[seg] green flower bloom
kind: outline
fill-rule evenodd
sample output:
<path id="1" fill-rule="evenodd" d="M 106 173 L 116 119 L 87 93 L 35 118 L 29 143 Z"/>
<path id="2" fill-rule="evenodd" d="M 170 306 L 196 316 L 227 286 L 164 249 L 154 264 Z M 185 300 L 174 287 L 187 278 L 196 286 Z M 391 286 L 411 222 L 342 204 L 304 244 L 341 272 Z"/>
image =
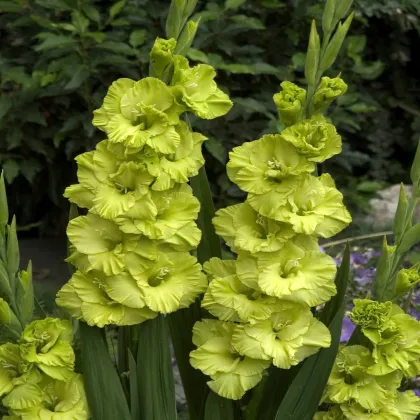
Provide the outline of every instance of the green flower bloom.
<path id="1" fill-rule="evenodd" d="M 151 239 L 160 240 L 172 245 L 178 250 L 189 250 L 197 246 L 201 238 L 201 233 L 193 220 L 197 218 L 200 207 L 199 201 L 193 196 L 191 188 L 186 184 L 179 184 L 171 190 L 161 191 L 151 191 L 142 198 L 141 205 L 137 205 L 123 216 L 115 219 L 120 226 L 121 231 L 133 234 L 142 234 Z"/>
<path id="2" fill-rule="evenodd" d="M 346 419 L 353 420 L 415 420 L 420 411 L 420 399 L 415 395 L 413 391 L 404 391 L 406 392 L 396 394 L 393 398 L 389 399 L 387 404 L 384 405 L 375 410 L 371 410 L 365 409 L 358 404 L 342 404 L 340 407 Z"/>
<path id="3" fill-rule="evenodd" d="M 220 277 L 215 274 L 213 267 L 216 266 L 216 273 L 218 267 L 223 267 L 223 261 L 213 258 L 210 263 L 205 265 L 204 269 L 209 271 L 210 282 L 202 303 L 202 307 L 206 309 L 211 313 L 224 321 L 230 320 L 233 321 L 239 320 L 243 322 L 251 322 L 255 320 L 263 320 L 269 318 L 271 314 L 281 309 L 281 302 L 276 298 L 262 293 L 258 286 L 256 288 L 250 287 L 243 283 L 236 274 L 234 266 L 227 265 L 223 271 L 230 270 L 229 274 L 222 272 Z"/>
<path id="4" fill-rule="evenodd" d="M 345 417 L 339 405 L 334 405 L 330 407 L 329 411 L 326 412 L 324 411 L 317 412 L 314 417 L 313 420 L 347 420 L 347 417 Z"/>
<path id="5" fill-rule="evenodd" d="M 87 420 L 89 417 L 89 411 L 83 384 L 82 377 L 77 374 L 73 374 L 66 382 L 46 378 L 37 385 L 43 397 L 40 403 L 33 405 L 31 400 L 25 408 L 20 404 L 13 404 L 8 406 L 14 414 L 17 415 L 23 420 L 44 420 L 48 419 L 55 420 Z"/>
<path id="6" fill-rule="evenodd" d="M 152 265 L 157 253 L 157 244 L 150 239 L 144 236 L 127 234 L 123 233 L 113 221 L 103 219 L 89 212 L 86 216 L 80 216 L 70 221 L 67 230 L 67 234 L 72 245 L 71 250 L 73 251 L 67 260 L 73 264 L 80 270 L 86 272 L 93 270 L 103 271 L 105 275 L 110 276 L 121 273 L 125 269 L 132 274 L 138 274 L 148 268 Z"/>
<path id="7" fill-rule="evenodd" d="M 213 67 L 204 64 L 200 64 L 191 68 L 188 61 L 185 57 L 178 55 L 174 55 L 174 73 L 171 81 L 172 91 L 178 102 L 184 106 L 186 110 L 193 112 L 199 117 L 205 119 L 212 119 L 226 114 L 232 108 L 232 103 L 227 95 L 218 88 L 214 80 L 216 73 Z"/>
<path id="8" fill-rule="evenodd" d="M 169 75 L 169 71 L 173 68 L 173 54 L 177 44 L 176 40 L 172 38 L 168 40 L 161 38 L 157 38 L 154 43 L 154 44 L 150 53 L 150 64 L 151 74 L 162 80 L 166 78 L 165 76 Z"/>
<path id="9" fill-rule="evenodd" d="M 112 324 L 121 325 L 134 325 L 156 317 L 157 313 L 145 306 L 143 297 L 137 289 L 130 276 L 126 273 L 124 273 L 108 278 L 98 271 L 91 271 L 87 274 L 76 270 L 69 282 L 65 284 L 57 294 L 56 303 L 68 311 L 74 318 L 83 320 L 91 326 L 95 325 L 102 328 L 106 325 Z M 111 294 L 109 296 L 106 290 Z M 133 296 L 129 296 L 130 292 Z"/>
<path id="10" fill-rule="evenodd" d="M 102 108 L 94 112 L 93 124 L 107 133 L 110 142 L 124 145 L 138 151 L 146 144 L 156 151 L 163 153 L 174 153 L 181 140 L 174 127 L 178 123 L 181 110 L 175 103 L 170 88 L 157 78 L 147 77 L 137 82 L 127 79 L 120 79 L 113 83 L 109 89 Z"/>
<path id="11" fill-rule="evenodd" d="M 332 78 L 327 77 L 323 77 L 319 86 L 314 95 L 312 102 L 312 114 L 321 114 L 329 107 L 332 102 L 340 96 L 344 95 L 347 90 L 347 85 L 340 77 Z"/>
<path id="12" fill-rule="evenodd" d="M 7 343 L 0 346 L 0 397 L 6 394 L 10 394 L 16 388 L 16 395 L 18 395 L 21 391 L 25 389 L 27 384 L 35 384 L 41 380 L 42 376 L 41 372 L 37 369 L 35 365 L 32 365 L 25 361 L 21 356 L 21 351 L 19 345 L 10 343 Z"/>
<path id="13" fill-rule="evenodd" d="M 346 227 L 351 221 L 351 216 L 345 207 L 342 202 L 343 196 L 335 187 L 334 182 L 329 174 L 324 174 L 319 177 L 313 177 L 309 175 L 302 176 L 297 179 L 298 184 L 294 187 L 292 195 L 290 192 L 282 202 L 268 202 L 262 199 L 261 196 L 250 194 L 248 198 L 249 204 L 262 215 L 273 219 L 291 224 L 295 232 L 307 235 L 315 235 L 327 238 L 336 234 Z"/>
<path id="14" fill-rule="evenodd" d="M 168 313 L 173 312 L 182 307 L 188 306 L 200 294 L 204 292 L 207 286 L 207 282 L 203 281 L 203 277 L 201 271 L 201 265 L 197 263 L 197 259 L 186 252 L 166 252 L 160 254 L 154 264 L 150 269 L 135 277 L 137 285 L 147 306 L 154 311 L 162 313 Z"/>
<path id="15" fill-rule="evenodd" d="M 419 268 L 420 264 L 418 263 L 412 267 L 407 269 L 402 269 L 398 272 L 396 280 L 396 293 L 403 293 L 411 289 L 420 282 Z"/>
<path id="16" fill-rule="evenodd" d="M 354 299 L 354 305 L 355 305 L 350 315 L 351 320 L 357 325 L 361 327 L 363 333 L 369 337 L 375 337 L 375 341 L 380 339 L 380 332 L 389 327 L 389 323 L 393 310 L 393 306 L 392 302 L 386 302 L 382 303 L 366 299 Z"/>
<path id="17" fill-rule="evenodd" d="M 287 369 L 299 363 L 307 357 L 314 354 L 322 347 L 326 348 L 330 346 L 331 338 L 328 328 L 313 317 L 309 307 L 289 302 L 283 302 L 282 310 L 272 314 L 269 319 L 248 324 L 236 325 L 232 338 L 232 344 L 238 353 L 244 356 L 260 359 L 270 360 L 276 366 L 283 369 Z"/>
<path id="18" fill-rule="evenodd" d="M 280 84 L 282 91 L 272 96 L 275 103 L 281 120 L 287 127 L 298 122 L 302 115 L 304 110 L 306 98 L 306 90 L 299 87 L 295 84 L 289 81 L 285 81 Z"/>
<path id="19" fill-rule="evenodd" d="M 300 153 L 306 156 L 310 161 L 319 163 L 324 161 L 341 152 L 341 137 L 337 134 L 335 126 L 326 122 L 323 116 L 318 114 L 291 126 L 282 131 L 281 136 L 284 140 L 294 145 Z"/>
<path id="20" fill-rule="evenodd" d="M 80 207 L 85 207 L 104 218 L 113 219 L 128 212 L 148 192 L 150 184 L 154 181 L 154 177 L 148 172 L 144 164 L 131 161 L 120 161 L 108 149 L 109 141 L 103 141 L 98 144 L 95 151 L 82 154 L 77 157 L 79 184 L 73 185 L 66 189 L 64 196 Z"/>
<path id="21" fill-rule="evenodd" d="M 207 138 L 199 133 L 192 132 L 184 122 L 181 121 L 175 128 L 180 137 L 180 142 L 175 153 L 163 156 L 153 153 L 149 153 L 150 157 L 146 157 L 145 160 L 149 171 L 156 179 L 152 187 L 155 190 L 165 190 L 173 187 L 177 183 L 184 183 L 188 182 L 189 178 L 198 174 L 198 170 L 203 166 L 204 160 L 201 148 L 202 144 Z"/>
<path id="22" fill-rule="evenodd" d="M 269 366 L 269 362 L 257 358 L 245 357 L 238 354 L 232 346 L 232 335 L 235 328 L 235 324 L 216 320 L 205 319 L 195 324 L 193 330 L 193 342 L 198 348 L 190 353 L 190 363 L 195 368 L 210 376 L 211 380 L 207 383 L 212 390 L 222 397 L 237 400 L 243 396 L 245 392 L 258 384 L 261 380 L 265 369 Z"/>
<path id="23" fill-rule="evenodd" d="M 323 399 L 329 402 L 342 404 L 343 403 L 356 403 L 367 410 L 377 410 L 387 403 L 388 399 L 392 397 L 401 384 L 402 374 L 400 371 L 395 371 L 386 375 L 378 376 L 374 376 L 368 373 L 370 367 L 374 364 L 374 360 L 369 350 L 362 346 L 357 345 L 342 348 L 338 354 L 325 390 Z"/>
<path id="24" fill-rule="evenodd" d="M 236 274 L 235 260 L 223 260 L 215 257 L 212 258 L 204 264 L 203 268 L 207 275 L 208 282 L 210 283 L 216 279 L 231 276 Z M 212 296 L 210 288 L 208 287 L 201 302 L 201 306 L 207 310 L 213 315 L 223 321 L 241 322 L 238 313 L 230 307 L 223 306 L 217 303 Z"/>
<path id="25" fill-rule="evenodd" d="M 362 333 L 369 339 L 373 346 L 372 354 L 375 364 L 369 369 L 369 373 L 376 375 L 384 375 L 399 369 L 408 377 L 414 377 L 420 374 L 420 322 L 408 315 L 400 308 L 390 302 L 379 304 L 375 302 L 367 300 L 355 300 L 355 308 L 350 316 L 354 323 L 361 326 Z"/>
<path id="26" fill-rule="evenodd" d="M 306 173 L 310 173 L 314 171 L 315 167 L 314 163 L 307 160 L 305 156 L 302 156 L 294 146 L 286 141 L 279 135 L 265 135 L 261 139 L 243 144 L 235 148 L 229 154 L 230 159 L 227 165 L 227 171 L 229 178 L 243 190 L 255 194 L 262 195 L 261 199 L 272 200 L 279 199 L 285 201 L 285 193 L 289 190 L 287 181 L 290 177 Z"/>
<path id="27" fill-rule="evenodd" d="M 334 279 L 336 272 L 336 266 L 332 258 L 318 249 L 311 251 L 306 250 L 291 242 L 289 242 L 279 251 L 265 255 L 259 254 L 257 258 L 258 272 L 258 285 L 262 291 L 268 295 L 277 297 L 281 299 L 305 304 L 311 307 L 316 306 L 327 301 L 336 294 L 336 290 Z"/>
<path id="28" fill-rule="evenodd" d="M 252 253 L 261 252 L 270 252 L 277 251 L 283 247 L 286 242 L 296 234 L 290 225 L 272 220 L 260 215 L 246 202 L 244 203 L 232 206 L 217 211 L 213 222 L 217 234 L 223 237 L 228 245 L 234 250 L 248 251 Z"/>
<path id="29" fill-rule="evenodd" d="M 71 344 L 73 337 L 72 326 L 70 322 L 53 318 L 44 318 L 46 319 L 34 321 L 26 326 L 19 341 L 22 359 L 27 362 L 36 364 L 37 367 L 47 375 L 55 379 L 65 381 L 71 376 L 74 369 L 75 356 Z"/>

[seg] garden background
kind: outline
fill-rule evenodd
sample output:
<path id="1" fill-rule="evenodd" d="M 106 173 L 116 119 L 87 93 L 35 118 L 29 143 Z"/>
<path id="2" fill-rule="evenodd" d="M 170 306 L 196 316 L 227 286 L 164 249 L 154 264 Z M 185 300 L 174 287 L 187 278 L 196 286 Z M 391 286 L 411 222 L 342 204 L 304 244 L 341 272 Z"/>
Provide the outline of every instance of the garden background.
<path id="1" fill-rule="evenodd" d="M 109 85 L 120 76 L 139 79 L 148 75 L 148 54 L 156 37 L 164 35 L 164 25 L 170 0 L 0 0 L 0 165 L 4 170 L 11 213 L 17 215 L 23 263 L 32 258 L 41 292 L 45 293 L 48 283 L 52 293 L 69 278 L 64 259 L 66 253 L 65 230 L 68 218 L 68 202 L 62 196 L 65 187 L 76 181 L 75 156 L 93 147 L 103 136 L 91 123 L 93 110 L 99 107 Z M 371 210 L 369 202 L 379 190 L 402 181 L 409 182 L 409 170 L 420 133 L 420 62 L 416 57 L 420 40 L 420 2 L 416 0 L 356 0 L 353 5 L 356 15 L 344 47 L 330 76 L 340 73 L 349 86 L 347 93 L 330 109 L 329 114 L 343 138 L 343 153 L 319 168 L 333 175 L 354 218 L 353 225 L 341 234 L 343 238 L 384 230 L 367 217 Z M 213 121 L 192 121 L 194 128 L 210 137 L 205 143 L 206 166 L 217 209 L 241 201 L 245 194 L 228 180 L 225 169 L 229 150 L 241 143 L 259 138 L 264 133 L 282 131 L 272 97 L 283 80 L 302 82 L 308 33 L 311 19 L 320 19 L 324 4 L 316 0 L 200 0 L 194 18 L 200 17 L 200 27 L 189 55 L 191 61 L 211 64 L 218 72 L 217 82 L 231 97 L 235 105 L 227 116 Z M 353 261 L 363 281 L 373 276 L 369 264 L 381 242 L 379 237 L 367 242 L 355 242 Z M 365 288 L 356 282 L 355 290 Z M 412 255 L 413 262 L 420 257 Z"/>

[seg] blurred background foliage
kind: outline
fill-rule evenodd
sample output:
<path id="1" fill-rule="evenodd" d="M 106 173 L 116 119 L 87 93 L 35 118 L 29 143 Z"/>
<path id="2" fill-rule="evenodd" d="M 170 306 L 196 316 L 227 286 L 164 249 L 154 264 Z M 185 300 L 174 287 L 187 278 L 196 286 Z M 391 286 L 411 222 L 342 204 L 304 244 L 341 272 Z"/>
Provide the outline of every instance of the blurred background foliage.
<path id="1" fill-rule="evenodd" d="M 68 203 L 62 197 L 63 189 L 77 178 L 73 157 L 91 148 L 103 137 L 91 124 L 93 109 L 99 107 L 109 85 L 119 77 L 140 79 L 148 73 L 148 54 L 155 37 L 164 35 L 163 27 L 170 0 L 6 0 L 0 3 L 0 164 L 6 175 L 11 213 L 16 214 L 22 229 L 37 235 L 57 235 L 63 233 L 67 222 Z M 349 87 L 347 94 L 331 109 L 329 114 L 344 139 L 344 151 L 340 156 L 331 160 L 321 169 L 332 173 L 356 219 L 369 210 L 369 199 L 380 189 L 387 185 L 409 180 L 408 173 L 420 132 L 420 60 L 415 58 L 420 39 L 420 2 L 416 0 L 356 0 L 354 6 L 356 13 L 349 36 L 331 76 L 341 73 Z M 320 17 L 323 5 L 320 0 L 199 0 L 197 14 L 201 18 L 200 29 L 189 55 L 191 61 L 212 64 L 218 70 L 218 84 L 231 95 L 235 105 L 227 116 L 216 121 L 193 121 L 195 128 L 210 137 L 205 144 L 208 171 L 217 207 L 224 206 L 243 199 L 243 193 L 228 180 L 224 167 L 230 150 L 243 142 L 259 138 L 262 134 L 281 130 L 272 98 L 282 80 L 303 82 L 303 68 L 310 21 Z"/>

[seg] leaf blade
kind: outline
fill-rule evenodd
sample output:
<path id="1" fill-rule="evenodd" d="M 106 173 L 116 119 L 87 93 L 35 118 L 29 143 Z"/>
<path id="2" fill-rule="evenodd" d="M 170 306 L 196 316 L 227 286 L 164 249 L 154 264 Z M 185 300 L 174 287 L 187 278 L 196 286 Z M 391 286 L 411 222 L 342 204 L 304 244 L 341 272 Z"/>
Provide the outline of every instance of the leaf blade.
<path id="1" fill-rule="evenodd" d="M 216 233 L 212 222 L 215 212 L 212 196 L 205 168 L 201 167 L 197 176 L 191 178 L 190 182 L 194 195 L 200 202 L 201 206 L 198 218 L 198 225 L 202 233 L 202 238 L 197 250 L 198 260 L 202 264 L 213 257 L 217 257 L 221 258 L 221 247 L 220 240 Z"/>
<path id="2" fill-rule="evenodd" d="M 85 383 L 85 387 L 90 410 L 91 412 L 92 420 L 114 420 L 117 418 L 123 420 L 131 420 L 128 404 L 121 385 L 120 379 L 112 362 L 109 355 L 107 346 L 103 338 L 101 330 L 96 327 L 91 327 L 81 321 L 79 325 L 81 348 L 81 365 Z"/>
<path id="3" fill-rule="evenodd" d="M 232 400 L 229 400 L 221 397 L 212 391 L 211 390 L 206 401 L 205 410 L 205 415 L 204 420 L 234 420 L 235 416 Z"/>
<path id="4" fill-rule="evenodd" d="M 137 359 L 138 395 L 141 419 L 176 420 L 176 412 L 175 393 L 171 357 L 169 347 L 169 337 L 166 323 L 163 315 L 159 315 L 158 317 L 140 324 L 138 328 L 139 340 Z"/>
<path id="5" fill-rule="evenodd" d="M 192 329 L 196 321 L 201 320 L 200 307 L 196 301 L 188 308 L 182 309 L 170 314 L 167 318 L 171 334 L 173 346 L 184 389 L 189 411 L 190 420 L 197 420 L 202 418 L 204 402 L 209 392 L 209 389 L 206 384 L 206 376 L 200 371 L 192 367 L 189 361 L 189 353 L 195 348 L 192 342 Z"/>

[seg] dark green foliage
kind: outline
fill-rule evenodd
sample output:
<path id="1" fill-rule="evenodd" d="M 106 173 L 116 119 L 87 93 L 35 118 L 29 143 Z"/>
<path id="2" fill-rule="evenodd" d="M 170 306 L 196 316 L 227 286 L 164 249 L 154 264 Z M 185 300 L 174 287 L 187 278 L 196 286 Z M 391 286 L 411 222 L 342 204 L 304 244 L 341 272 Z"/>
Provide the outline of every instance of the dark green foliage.
<path id="1" fill-rule="evenodd" d="M 0 33 L 2 40 L 0 48 L 0 165 L 4 168 L 7 181 L 14 184 L 8 189 L 11 210 L 24 225 L 42 220 L 44 228 L 61 232 L 67 222 L 67 202 L 61 198 L 64 188 L 75 180 L 74 156 L 93 147 L 103 136 L 91 126 L 92 110 L 98 107 L 112 81 L 120 77 L 142 78 L 148 73 L 148 52 L 156 36 L 163 36 L 168 1 L 160 0 L 9 0 L 0 2 Z M 329 112 L 344 140 L 344 153 L 320 169 L 332 173 L 346 197 L 353 213 L 365 210 L 370 197 L 385 184 L 408 180 L 408 168 L 420 130 L 420 110 L 418 104 L 418 65 L 414 59 L 420 31 L 420 6 L 417 0 L 358 0 L 355 5 L 356 14 L 348 40 L 330 76 L 340 73 L 349 85 L 348 93 Z M 320 0 L 200 0 L 196 10 L 202 21 L 188 58 L 198 62 L 207 62 L 218 69 L 218 84 L 230 93 L 235 105 L 227 116 L 213 121 L 192 121 L 192 125 L 210 137 L 206 144 L 207 170 L 217 207 L 229 205 L 243 198 L 243 193 L 228 180 L 224 166 L 230 150 L 243 142 L 259 138 L 263 133 L 280 131 L 272 97 L 284 79 L 302 83 L 308 33 L 312 18 L 321 19 L 323 4 Z"/>

